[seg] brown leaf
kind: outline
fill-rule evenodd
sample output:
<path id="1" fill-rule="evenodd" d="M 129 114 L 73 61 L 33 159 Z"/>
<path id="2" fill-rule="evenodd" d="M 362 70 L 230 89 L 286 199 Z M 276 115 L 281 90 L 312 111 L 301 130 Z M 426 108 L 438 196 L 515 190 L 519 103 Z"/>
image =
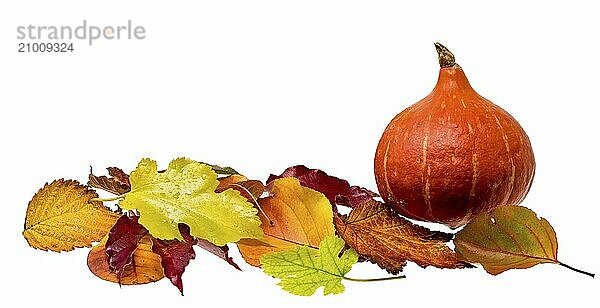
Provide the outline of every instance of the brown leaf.
<path id="1" fill-rule="evenodd" d="M 138 245 L 133 254 L 133 260 L 130 264 L 126 266 L 121 276 L 120 283 L 124 285 L 135 285 L 158 281 L 164 277 L 163 270 L 161 263 L 161 257 L 152 251 L 152 236 L 146 235 L 139 241 Z M 101 242 L 93 247 L 89 252 L 87 261 L 88 267 L 92 273 L 101 279 L 116 283 L 120 282 L 117 275 L 109 269 L 108 256 L 105 250 L 105 246 L 108 235 Z"/>
<path id="2" fill-rule="evenodd" d="M 473 267 L 469 264 L 459 260 L 456 255 L 444 242 L 450 240 L 452 235 L 440 232 L 432 231 L 428 229 L 414 224 L 396 214 L 381 202 L 370 201 L 365 203 L 355 206 L 348 216 L 335 215 L 334 222 L 337 232 L 345 241 L 361 255 L 393 274 L 399 273 L 408 261 L 413 261 L 423 268 L 430 265 L 440 268 L 456 268 Z"/>
<path id="3" fill-rule="evenodd" d="M 108 167 L 107 169 L 109 176 L 113 177 L 116 181 L 127 187 L 131 187 L 131 185 L 129 179 L 129 175 L 127 174 L 121 169 L 117 167 Z"/>
<path id="4" fill-rule="evenodd" d="M 89 202 L 93 198 L 98 197 L 97 193 L 85 186 L 81 185 L 77 181 L 60 179 L 44 186 L 37 192 L 29 203 L 27 210 L 23 235 L 31 247 L 39 249 L 57 251 L 69 251 L 77 247 L 91 247 L 92 243 L 100 240 L 108 231 L 116 221 L 119 215 L 112 212 L 100 202 Z"/>
<path id="5" fill-rule="evenodd" d="M 92 173 L 92 169 L 90 167 L 90 173 L 88 177 L 88 186 L 98 188 L 117 195 L 121 195 L 130 191 L 131 187 L 129 180 L 129 176 L 124 172 L 120 169 L 116 167 L 108 167 L 107 169 L 110 177 L 104 176 L 97 176 Z"/>

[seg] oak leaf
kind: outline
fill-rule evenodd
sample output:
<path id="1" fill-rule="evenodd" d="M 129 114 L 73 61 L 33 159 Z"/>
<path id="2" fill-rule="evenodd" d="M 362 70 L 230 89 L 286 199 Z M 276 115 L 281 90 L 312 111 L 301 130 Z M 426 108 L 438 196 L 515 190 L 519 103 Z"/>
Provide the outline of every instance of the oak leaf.
<path id="1" fill-rule="evenodd" d="M 124 199 L 120 201 L 119 206 L 126 210 L 137 210 L 140 216 L 139 223 L 146 227 L 153 236 L 160 239 L 175 239 L 184 240 L 178 229 L 179 222 L 188 225 L 192 236 L 208 240 L 220 246 L 230 242 L 235 242 L 242 238 L 262 238 L 262 232 L 256 209 L 237 191 L 229 189 L 219 193 L 214 192 L 218 185 L 217 174 L 207 165 L 184 158 L 179 158 L 172 161 L 164 172 L 159 173 L 156 162 L 149 159 L 142 159 L 135 171 L 130 174 L 131 191 L 123 195 Z"/>
<path id="2" fill-rule="evenodd" d="M 138 216 L 121 216 L 109 232 L 108 235 L 105 246 L 105 250 L 108 257 L 108 262 L 110 271 L 115 273 L 119 282 L 126 266 L 131 264 L 133 261 L 133 256 L 134 252 L 138 246 L 141 239 L 149 233 L 141 224 L 138 223 Z"/>
<path id="3" fill-rule="evenodd" d="M 317 249 L 320 242 L 327 236 L 336 234 L 332 223 L 333 212 L 330 203 L 324 195 L 309 188 L 301 186 L 298 180 L 294 178 L 283 178 L 272 181 L 271 196 L 259 199 L 258 202 L 265 213 L 272 220 L 271 225 L 264 215 L 259 216 L 262 222 L 261 227 L 265 237 L 261 241 L 244 239 L 237 243 L 238 247 L 243 258 L 251 265 L 260 267 L 260 258 L 263 254 L 285 250 L 304 245 Z"/>
<path id="4" fill-rule="evenodd" d="M 318 250 L 310 248 L 306 246 L 301 246 L 278 252 L 266 254 L 261 257 L 261 266 L 265 273 L 281 280 L 279 284 L 283 289 L 293 294 L 305 296 L 309 296 L 315 293 L 318 288 L 324 287 L 324 295 L 342 293 L 345 288 L 342 281 L 355 263 L 358 261 L 358 254 L 352 249 L 348 249 L 341 253 L 345 245 L 344 241 L 338 237 L 334 236 L 326 236 L 320 244 Z"/>
<path id="5" fill-rule="evenodd" d="M 452 235 L 440 232 L 432 231 L 426 228 L 416 225 L 394 213 L 391 209 L 382 203 L 373 200 L 354 207 L 348 215 L 335 215 L 334 222 L 337 232 L 346 242 L 349 246 L 353 248 L 361 255 L 393 274 L 399 273 L 408 261 L 413 261 L 422 267 L 433 266 L 440 268 L 455 268 L 472 267 L 467 263 L 459 260 L 456 255 L 444 242 L 450 240 Z"/>
<path id="6" fill-rule="evenodd" d="M 36 193 L 30 202 L 27 209 L 23 234 L 29 245 L 37 249 L 57 251 L 70 251 L 77 247 L 91 247 L 92 243 L 101 240 L 120 216 L 112 212 L 100 202 L 89 200 L 98 197 L 97 193 L 85 186 L 81 185 L 77 181 L 60 179 L 46 185 Z"/>
<path id="7" fill-rule="evenodd" d="M 94 175 L 91 169 L 88 177 L 88 181 L 87 185 L 91 187 L 98 188 L 117 195 L 121 195 L 129 191 L 131 187 L 129 180 L 129 176 L 124 172 L 120 169 L 116 167 L 107 167 L 109 177 L 105 176 L 98 176 Z"/>
<path id="8" fill-rule="evenodd" d="M 555 232 L 547 220 L 543 218 L 538 218 L 536 214 L 528 208 L 517 206 L 502 206 L 497 208 L 490 213 L 478 215 L 472 220 L 460 231 L 456 235 L 454 239 L 455 248 L 460 258 L 465 261 L 482 264 L 485 270 L 492 275 L 496 275 L 510 269 L 519 269 L 528 268 L 541 263 L 552 263 L 561 264 L 557 259 L 557 241 Z"/>
<path id="9" fill-rule="evenodd" d="M 152 251 L 152 237 L 148 234 L 139 241 L 133 253 L 132 262 L 125 266 L 120 279 L 115 272 L 110 270 L 108 262 L 108 257 L 105 250 L 106 241 L 109 236 L 104 237 L 100 243 L 96 245 L 90 250 L 87 260 L 88 267 L 93 274 L 104 280 L 125 285 L 131 285 L 144 284 L 157 281 L 164 277 L 163 268 L 161 264 L 161 257 Z"/>

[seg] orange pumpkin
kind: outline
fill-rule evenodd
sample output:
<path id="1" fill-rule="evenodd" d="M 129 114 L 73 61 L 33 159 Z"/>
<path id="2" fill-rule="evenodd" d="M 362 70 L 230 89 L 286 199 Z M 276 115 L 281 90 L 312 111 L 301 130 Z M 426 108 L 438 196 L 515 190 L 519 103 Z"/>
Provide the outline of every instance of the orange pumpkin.
<path id="1" fill-rule="evenodd" d="M 382 197 L 394 210 L 407 217 L 419 220 L 442 223 L 454 228 L 464 225 L 477 214 L 491 211 L 499 205 L 518 204 L 524 199 L 530 188 L 535 169 L 535 160 L 528 136 L 519 124 L 510 114 L 475 92 L 462 69 L 455 61 L 453 54 L 440 44 L 436 43 L 440 65 L 439 79 L 431 94 L 398 114 L 388 125 L 379 142 L 375 157 L 375 171 L 377 186 Z"/>

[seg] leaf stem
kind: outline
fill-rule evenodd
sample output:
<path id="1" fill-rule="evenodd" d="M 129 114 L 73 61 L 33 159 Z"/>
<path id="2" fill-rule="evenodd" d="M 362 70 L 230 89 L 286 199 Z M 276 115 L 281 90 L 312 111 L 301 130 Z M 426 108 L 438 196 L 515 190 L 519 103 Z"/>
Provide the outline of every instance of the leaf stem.
<path id="1" fill-rule="evenodd" d="M 364 279 L 356 278 L 352 278 L 344 276 L 342 276 L 343 279 L 356 282 L 374 282 L 381 281 L 394 280 L 406 278 L 405 274 L 401 276 L 395 276 L 378 278 Z"/>
<path id="2" fill-rule="evenodd" d="M 106 198 L 94 198 L 90 199 L 90 202 L 95 202 L 95 201 L 99 202 L 103 202 L 116 201 L 124 198 L 125 195 L 123 194 L 124 195 L 119 195 L 114 197 Z"/>
<path id="3" fill-rule="evenodd" d="M 246 192 L 252 199 L 252 203 L 257 207 L 260 212 L 268 221 L 271 226 L 274 226 L 274 223 L 264 211 L 260 205 L 257 200 L 251 192 L 244 186 L 237 183 L 233 183 L 235 184 L 231 184 L 231 186 L 235 186 L 238 187 Z"/>
<path id="4" fill-rule="evenodd" d="M 570 266 L 559 261 L 558 264 L 569 269 L 582 274 L 587 275 L 593 278 L 595 277 L 595 274 L 578 269 Z"/>

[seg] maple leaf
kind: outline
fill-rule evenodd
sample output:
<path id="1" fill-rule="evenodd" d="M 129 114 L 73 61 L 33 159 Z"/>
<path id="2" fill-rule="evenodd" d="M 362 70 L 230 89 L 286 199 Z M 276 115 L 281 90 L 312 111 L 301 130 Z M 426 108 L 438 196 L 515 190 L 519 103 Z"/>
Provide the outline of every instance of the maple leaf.
<path id="1" fill-rule="evenodd" d="M 356 186 L 352 186 L 345 180 L 329 175 L 321 170 L 308 168 L 302 165 L 297 165 L 288 168 L 279 176 L 271 174 L 267 181 L 267 185 L 276 179 L 288 177 L 298 178 L 301 185 L 323 193 L 332 204 L 338 204 L 352 207 L 353 206 L 370 200 L 379 195 L 365 188 Z"/>
<path id="2" fill-rule="evenodd" d="M 174 240 L 167 240 L 153 239 L 153 246 L 152 248 L 155 253 L 161 256 L 161 263 L 163 267 L 165 276 L 178 288 L 183 296 L 183 290 L 182 275 L 190 261 L 195 258 L 195 253 L 192 246 L 196 244 L 196 240 L 191 236 L 189 227 L 183 224 L 179 224 L 179 230 L 183 237 L 184 241 Z"/>
<path id="3" fill-rule="evenodd" d="M 292 178 L 275 179 L 271 184 L 271 196 L 259 199 L 258 202 L 265 213 L 274 223 L 270 224 L 264 215 L 259 216 L 262 222 L 261 227 L 265 237 L 261 241 L 244 239 L 237 243 L 238 247 L 243 258 L 251 265 L 260 267 L 260 257 L 267 253 L 280 251 L 299 246 L 305 245 L 317 249 L 319 244 L 327 236 L 336 234 L 332 222 L 333 213 L 330 203 L 323 194 L 300 185 L 298 179 Z"/>
<path id="4" fill-rule="evenodd" d="M 108 259 L 109 270 L 117 275 L 119 284 L 125 267 L 133 262 L 133 255 L 141 239 L 149 233 L 141 224 L 137 223 L 139 217 L 135 216 L 130 217 L 126 216 L 121 216 L 109 232 L 107 241 L 106 239 L 105 249 Z"/>
<path id="5" fill-rule="evenodd" d="M 237 191 L 229 189 L 219 193 L 214 192 L 218 185 L 217 174 L 207 165 L 184 158 L 179 158 L 172 161 L 164 172 L 159 173 L 156 162 L 149 159 L 142 159 L 135 170 L 130 174 L 131 191 L 125 194 L 119 204 L 122 209 L 129 210 L 137 210 L 140 216 L 139 223 L 146 227 L 153 236 L 160 239 L 175 239 L 184 240 L 178 229 L 178 223 L 184 223 L 190 227 L 192 236 L 208 240 L 220 246 L 230 242 L 235 242 L 242 238 L 262 238 L 262 232 L 256 209 Z"/>
<path id="6" fill-rule="evenodd" d="M 160 256 L 152 251 L 152 237 L 148 234 L 141 238 L 137 244 L 132 256 L 132 262 L 125 266 L 120 278 L 109 267 L 107 255 L 105 248 L 108 235 L 103 238 L 101 242 L 96 245 L 90 250 L 87 260 L 88 267 L 93 274 L 102 279 L 108 281 L 125 285 L 131 285 L 144 284 L 157 281 L 164 277 L 163 269 Z"/>
<path id="7" fill-rule="evenodd" d="M 85 186 L 81 185 L 77 181 L 60 179 L 46 185 L 36 193 L 29 203 L 26 214 L 23 235 L 31 247 L 44 250 L 61 251 L 70 251 L 77 247 L 91 247 L 92 243 L 101 240 L 120 215 L 112 212 L 99 202 L 89 200 L 98 197 L 97 193 Z"/>
<path id="8" fill-rule="evenodd" d="M 358 254 L 352 249 L 347 249 L 340 255 L 345 245 L 344 241 L 338 237 L 334 236 L 328 236 L 320 243 L 318 251 L 302 245 L 288 250 L 266 254 L 261 257 L 261 266 L 266 274 L 282 280 L 279 284 L 283 289 L 293 294 L 307 296 L 314 294 L 318 288 L 324 287 L 324 295 L 342 293 L 345 288 L 342 283 L 342 279 L 349 279 L 344 276 L 351 270 L 351 268 L 358 260 Z"/>
<path id="9" fill-rule="evenodd" d="M 120 169 L 116 167 L 108 167 L 107 169 L 110 177 L 104 176 L 98 176 L 94 175 L 91 168 L 88 178 L 87 186 L 98 188 L 114 194 L 119 195 L 129 192 L 131 188 L 128 175 Z"/>
<path id="10" fill-rule="evenodd" d="M 502 206 L 497 208 L 490 213 L 478 215 L 472 220 L 460 231 L 456 235 L 454 239 L 455 248 L 460 258 L 465 261 L 482 264 L 485 270 L 492 275 L 497 275 L 507 270 L 528 268 L 538 264 L 547 263 L 559 264 L 575 271 L 594 277 L 594 275 L 571 267 L 557 260 L 557 241 L 555 231 L 546 219 L 540 218 L 530 209 L 519 206 Z"/>
<path id="11" fill-rule="evenodd" d="M 406 264 L 407 260 L 412 261 L 423 267 L 431 265 L 440 268 L 454 268 L 473 267 L 469 264 L 459 260 L 454 252 L 444 243 L 452 238 L 451 234 L 433 231 L 423 227 L 416 225 L 394 213 L 389 207 L 382 203 L 373 200 L 354 207 L 348 216 L 336 215 L 334 221 L 337 232 L 345 241 L 361 255 L 393 274 L 399 273 Z"/>

